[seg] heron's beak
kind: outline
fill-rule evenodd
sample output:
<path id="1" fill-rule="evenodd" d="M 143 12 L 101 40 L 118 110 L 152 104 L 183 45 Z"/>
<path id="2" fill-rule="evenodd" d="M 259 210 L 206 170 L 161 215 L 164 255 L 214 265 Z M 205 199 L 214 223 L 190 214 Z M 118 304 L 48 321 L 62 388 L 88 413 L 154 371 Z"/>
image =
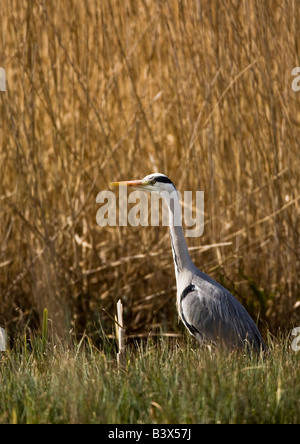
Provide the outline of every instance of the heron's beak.
<path id="1" fill-rule="evenodd" d="M 138 189 L 142 189 L 146 186 L 150 184 L 149 183 L 148 181 L 138 180 L 132 180 L 134 181 L 129 181 L 113 182 L 109 185 L 114 186 L 126 186 Z"/>

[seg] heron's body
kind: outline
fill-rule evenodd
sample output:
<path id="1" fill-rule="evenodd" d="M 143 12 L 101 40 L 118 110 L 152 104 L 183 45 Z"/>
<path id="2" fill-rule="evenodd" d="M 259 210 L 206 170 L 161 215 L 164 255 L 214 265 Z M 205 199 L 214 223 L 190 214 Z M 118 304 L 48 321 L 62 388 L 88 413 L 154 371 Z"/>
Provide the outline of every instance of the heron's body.
<path id="1" fill-rule="evenodd" d="M 184 236 L 182 226 L 175 223 L 176 209 L 179 205 L 177 192 L 173 193 L 176 188 L 170 179 L 162 174 L 156 173 L 150 175 L 139 181 L 124 182 L 126 185 L 152 192 L 168 191 L 174 198 L 167 202 L 169 209 L 169 222 L 177 288 L 177 307 L 180 318 L 191 334 L 197 338 L 200 343 L 213 344 L 221 343 L 229 347 L 242 346 L 249 346 L 257 351 L 266 349 L 263 339 L 255 323 L 245 309 L 231 293 L 210 277 L 202 272 L 195 266 L 190 257 Z"/>
<path id="2" fill-rule="evenodd" d="M 261 348 L 266 349 L 258 328 L 242 305 L 223 287 L 203 273 L 199 271 L 191 274 L 187 273 L 186 282 L 178 285 L 177 290 L 177 306 L 180 317 L 190 333 L 198 339 L 200 343 L 222 343 L 228 346 L 244 346 L 248 344 L 257 350 Z M 189 280 L 190 284 L 186 284 Z"/>

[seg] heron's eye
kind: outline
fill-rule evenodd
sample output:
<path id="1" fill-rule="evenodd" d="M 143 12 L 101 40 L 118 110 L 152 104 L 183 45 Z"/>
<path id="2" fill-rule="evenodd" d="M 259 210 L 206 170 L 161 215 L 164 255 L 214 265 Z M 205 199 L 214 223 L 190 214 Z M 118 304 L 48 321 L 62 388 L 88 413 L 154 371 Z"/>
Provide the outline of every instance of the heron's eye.
<path id="1" fill-rule="evenodd" d="M 151 182 L 152 185 L 155 185 L 156 181 L 155 179 L 152 179 Z"/>

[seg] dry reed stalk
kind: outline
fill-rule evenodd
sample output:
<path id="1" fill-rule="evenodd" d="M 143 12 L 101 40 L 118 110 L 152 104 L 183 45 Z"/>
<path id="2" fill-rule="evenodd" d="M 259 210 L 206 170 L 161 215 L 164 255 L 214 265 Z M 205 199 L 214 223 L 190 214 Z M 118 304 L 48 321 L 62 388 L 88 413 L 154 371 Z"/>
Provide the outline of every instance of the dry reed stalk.
<path id="1" fill-rule="evenodd" d="M 117 307 L 117 321 L 115 325 L 117 334 L 119 352 L 117 354 L 117 362 L 119 367 L 123 369 L 126 368 L 126 358 L 125 337 L 125 332 L 123 320 L 123 306 L 121 300 L 118 300 Z"/>

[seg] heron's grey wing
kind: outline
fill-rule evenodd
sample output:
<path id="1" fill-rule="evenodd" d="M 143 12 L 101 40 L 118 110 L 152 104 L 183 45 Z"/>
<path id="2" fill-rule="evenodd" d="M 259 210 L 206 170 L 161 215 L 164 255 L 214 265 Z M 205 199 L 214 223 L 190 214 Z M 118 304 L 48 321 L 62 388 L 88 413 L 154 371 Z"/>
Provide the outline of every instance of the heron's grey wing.
<path id="1" fill-rule="evenodd" d="M 201 342 L 211 342 L 216 343 L 220 341 L 221 338 L 227 344 L 230 336 L 230 344 L 232 341 L 232 328 L 230 324 L 225 321 L 223 311 L 219 300 L 210 298 L 196 286 L 190 285 L 182 294 L 180 299 L 182 320 L 190 332 L 192 334 Z"/>
<path id="2" fill-rule="evenodd" d="M 238 345 L 239 346 L 243 345 L 246 341 L 259 350 L 261 346 L 265 348 L 264 343 L 257 327 L 243 306 L 224 288 L 211 282 L 204 281 L 200 278 L 194 283 L 189 285 L 183 292 L 180 297 L 181 311 L 180 309 L 182 319 L 189 331 L 201 341 L 207 341 L 215 343 L 220 341 L 230 346 Z"/>

